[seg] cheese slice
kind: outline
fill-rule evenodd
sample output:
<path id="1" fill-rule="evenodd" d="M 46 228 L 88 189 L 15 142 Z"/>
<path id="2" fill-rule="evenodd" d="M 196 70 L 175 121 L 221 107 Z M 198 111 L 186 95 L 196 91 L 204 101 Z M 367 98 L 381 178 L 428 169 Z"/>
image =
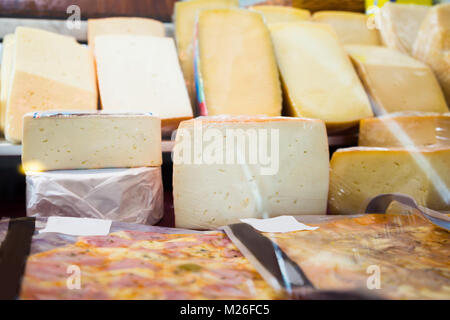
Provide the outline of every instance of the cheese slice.
<path id="1" fill-rule="evenodd" d="M 422 147 L 434 145 L 446 145 L 450 147 L 450 115 L 432 113 L 401 113 L 375 118 L 361 119 L 359 133 L 359 146 L 380 147 L 409 147 L 411 146 Z"/>
<path id="2" fill-rule="evenodd" d="M 248 8 L 254 11 L 258 12 L 263 15 L 267 24 L 283 22 L 293 22 L 300 21 L 309 20 L 311 16 L 310 12 L 307 10 L 299 9 L 285 6 L 269 5 L 256 5 Z"/>
<path id="3" fill-rule="evenodd" d="M 24 116 L 24 133 L 22 157 L 22 164 L 25 171 L 41 171 L 65 169 L 80 169 L 134 167 L 160 166 L 162 162 L 161 143 L 161 122 L 159 118 L 146 114 L 121 114 L 81 113 L 77 114 L 69 113 L 31 113 Z"/>
<path id="4" fill-rule="evenodd" d="M 183 71 L 185 81 L 191 98 L 191 102 L 194 104 L 195 100 L 194 67 L 193 63 L 194 59 L 193 48 L 194 35 L 198 16 L 201 10 L 210 9 L 235 7 L 239 6 L 239 0 L 191 0 L 189 1 L 179 1 L 175 2 L 174 13 L 175 31 L 175 35 L 180 63 Z"/>
<path id="5" fill-rule="evenodd" d="M 447 112 L 448 110 L 442 91 L 437 80 L 432 71 L 428 66 L 421 62 L 397 51 L 388 48 L 376 46 L 369 46 L 351 45 L 346 47 L 347 52 L 349 53 L 356 67 L 357 71 L 374 103 L 374 110 L 376 114 L 381 114 L 405 111 L 442 112 Z"/>
<path id="6" fill-rule="evenodd" d="M 333 214 L 351 214 L 362 213 L 371 198 L 384 193 L 400 193 L 408 195 L 414 198 L 418 204 L 436 210 L 450 210 L 450 148 L 424 148 L 415 150 L 378 148 L 354 147 L 355 148 L 339 149 L 333 155 L 331 161 L 329 203 L 329 211 Z"/>
<path id="7" fill-rule="evenodd" d="M 147 18 L 131 17 L 109 17 L 111 18 L 88 19 L 88 43 L 90 47 L 94 48 L 95 37 L 103 35 L 124 35 L 128 34 L 135 35 L 144 35 L 160 37 L 165 37 L 165 31 L 164 24 L 159 21 Z"/>
<path id="8" fill-rule="evenodd" d="M 429 65 L 433 70 L 440 83 L 446 97 L 447 105 L 450 105 L 450 19 L 450 4 L 443 4 L 432 7 L 421 26 L 415 43 L 413 53 L 416 58 Z"/>
<path id="9" fill-rule="evenodd" d="M 222 114 L 237 115 L 258 115 L 277 116 L 281 114 L 282 99 L 278 71 L 269 32 L 260 14 L 251 11 L 240 9 L 217 9 L 202 11 L 199 16 L 198 27 L 198 55 L 196 79 L 199 83 L 198 88 L 198 93 L 201 115 L 218 115 Z"/>
<path id="10" fill-rule="evenodd" d="M 102 109 L 108 112 L 151 112 L 162 119 L 163 129 L 169 131 L 175 129 L 181 120 L 192 118 L 193 114 L 188 95 L 178 60 L 173 39 L 147 36 L 125 35 L 106 35 L 97 37 L 95 50 L 99 88 L 101 101 Z"/>
<path id="11" fill-rule="evenodd" d="M 360 13 L 340 11 L 318 11 L 313 16 L 313 21 L 330 25 L 336 33 L 339 39 L 340 43 L 344 45 L 351 44 L 376 45 L 381 45 L 381 42 L 378 30 L 374 27 L 370 27 L 367 15 Z"/>
<path id="12" fill-rule="evenodd" d="M 349 59 L 330 26 L 323 24 L 305 23 L 281 23 L 270 26 L 272 38 L 284 88 L 287 107 L 286 113 L 291 116 L 301 116 L 321 119 L 325 121 L 330 131 L 356 125 L 360 119 L 373 116 L 368 98 L 359 79 Z"/>
<path id="13" fill-rule="evenodd" d="M 303 118 L 271 117 L 217 117 L 201 117 L 193 120 L 182 122 L 177 132 L 176 143 L 173 155 L 173 190 L 176 226 L 184 228 L 209 229 L 237 222 L 242 218 L 259 218 L 283 215 L 325 214 L 328 190 L 329 158 L 326 130 L 323 121 Z"/>
<path id="14" fill-rule="evenodd" d="M 8 94 L 6 112 L 5 135 L 6 139 L 12 142 L 21 142 L 23 125 L 22 120 L 24 114 L 28 112 L 54 110 L 97 110 L 97 90 L 95 80 L 95 71 L 93 57 L 89 49 L 77 43 L 74 38 L 32 28 L 18 27 L 15 33 L 15 47 Z"/>
<path id="15" fill-rule="evenodd" d="M 418 33 L 420 27 L 430 7 L 426 6 L 410 4 L 398 4 L 390 2 L 387 2 L 380 10 L 376 17 L 376 22 L 381 35 L 382 42 L 388 47 L 407 54 L 411 54 L 413 45 Z"/>
<path id="16" fill-rule="evenodd" d="M 3 38 L 2 47 L 2 54 L 0 74 L 0 81 L 1 85 L 0 96 L 0 132 L 4 132 L 5 126 L 6 107 L 8 94 L 9 90 L 9 84 L 11 76 L 11 72 L 13 64 L 14 50 L 14 34 L 8 34 Z"/>

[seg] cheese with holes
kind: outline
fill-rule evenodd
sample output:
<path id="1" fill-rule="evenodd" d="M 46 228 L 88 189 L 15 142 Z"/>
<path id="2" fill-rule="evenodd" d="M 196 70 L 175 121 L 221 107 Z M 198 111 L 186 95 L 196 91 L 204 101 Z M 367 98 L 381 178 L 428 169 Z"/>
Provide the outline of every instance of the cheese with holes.
<path id="1" fill-rule="evenodd" d="M 423 23 L 419 31 L 416 42 L 415 42 L 413 54 L 418 59 L 429 65 L 433 70 L 440 83 L 446 97 L 447 104 L 450 105 L 450 4 L 442 4 L 434 7 L 430 10 Z"/>
<path id="2" fill-rule="evenodd" d="M 450 148 L 424 148 L 412 151 L 402 148 L 398 149 L 355 147 L 354 148 L 340 149 L 333 154 L 331 161 L 329 203 L 329 211 L 333 214 L 351 214 L 362 213 L 371 198 L 384 193 L 402 193 L 413 197 L 419 205 L 425 206 L 435 210 L 450 210 Z"/>
<path id="3" fill-rule="evenodd" d="M 8 94 L 9 90 L 9 86 L 12 67 L 13 66 L 14 48 L 15 39 L 13 34 L 8 34 L 3 38 L 2 47 L 2 53 L 0 75 L 0 81 L 1 85 L 0 92 L 0 132 L 4 132 L 5 124 L 6 107 Z"/>
<path id="4" fill-rule="evenodd" d="M 194 36 L 198 15 L 203 10 L 220 8 L 237 7 L 239 6 L 239 0 L 191 0 L 189 1 L 179 1 L 175 2 L 174 13 L 175 31 L 175 35 L 180 63 L 183 71 L 184 77 L 192 102 L 195 101 L 194 68 L 193 60 L 194 60 L 193 48 Z"/>
<path id="5" fill-rule="evenodd" d="M 282 98 L 278 72 L 270 35 L 261 15 L 255 12 L 241 9 L 217 9 L 201 11 L 198 24 L 198 58 L 196 74 L 196 79 L 199 83 L 198 88 L 200 115 L 218 115 L 222 114 L 235 115 L 258 115 L 277 116 L 281 115 Z"/>
<path id="6" fill-rule="evenodd" d="M 344 45 L 351 44 L 378 45 L 381 45 L 378 31 L 375 27 L 370 26 L 367 15 L 360 13 L 340 11 L 321 11 L 315 13 L 313 16 L 313 21 L 330 25 L 336 33 L 339 39 L 340 43 Z"/>
<path id="7" fill-rule="evenodd" d="M 105 35 L 96 38 L 95 52 L 97 64 L 97 72 L 102 109 L 108 112 L 150 112 L 162 119 L 163 128 L 172 130 L 176 128 L 181 120 L 192 118 L 193 114 L 188 95 L 178 60 L 173 39 L 147 36 L 123 35 Z"/>
<path id="8" fill-rule="evenodd" d="M 135 35 L 143 35 L 161 37 L 165 37 L 165 31 L 164 24 L 159 21 L 147 18 L 131 17 L 108 17 L 110 18 L 88 19 L 88 45 L 94 48 L 95 37 L 103 35 L 124 35 L 128 34 Z"/>
<path id="9" fill-rule="evenodd" d="M 382 42 L 388 47 L 407 54 L 411 54 L 413 46 L 422 22 L 424 19 L 430 7 L 426 6 L 409 4 L 399 4 L 388 2 L 380 9 L 380 13 L 376 15 L 376 22 L 380 31 Z"/>
<path id="10" fill-rule="evenodd" d="M 249 7 L 252 10 L 258 12 L 263 15 L 267 24 L 282 22 L 293 22 L 300 21 L 309 20 L 311 16 L 310 12 L 307 10 L 299 9 L 285 6 L 267 5 L 257 5 Z"/>
<path id="11" fill-rule="evenodd" d="M 25 171 L 41 171 L 65 169 L 83 169 L 158 166 L 162 164 L 161 141 L 161 122 L 159 118 L 146 114 L 115 114 L 93 113 L 31 113 L 24 116 L 24 134 L 22 154 L 22 164 Z"/>
<path id="12" fill-rule="evenodd" d="M 273 117 L 218 117 L 201 117 L 193 120 L 182 122 L 177 134 L 173 157 L 173 190 L 176 226 L 184 228 L 208 229 L 239 222 L 240 218 L 259 218 L 283 215 L 325 214 L 328 190 L 329 164 L 329 156 L 326 129 L 323 121 L 303 118 Z"/>
<path id="13" fill-rule="evenodd" d="M 437 80 L 432 71 L 427 65 L 407 55 L 392 49 L 376 46 L 368 46 L 351 45 L 345 47 L 353 61 L 360 77 L 373 101 L 375 114 L 381 114 L 405 111 L 442 112 L 447 112 L 448 110 L 444 96 Z"/>
<path id="14" fill-rule="evenodd" d="M 302 116 L 324 120 L 330 130 L 338 129 L 356 125 L 360 119 L 373 116 L 368 98 L 360 81 L 347 55 L 330 26 L 324 24 L 306 23 L 281 23 L 270 26 L 272 38 L 284 88 L 288 115 L 297 117 Z"/>
<path id="15" fill-rule="evenodd" d="M 91 51 L 77 42 L 74 38 L 32 28 L 18 27 L 15 32 L 15 48 L 13 58 L 14 62 L 12 68 L 7 101 L 5 131 L 5 138 L 12 142 L 22 142 L 23 116 L 28 112 L 54 110 L 84 111 L 97 109 L 97 92 L 94 63 Z"/>
<path id="16" fill-rule="evenodd" d="M 422 147 L 434 145 L 446 145 L 450 147 L 450 115 L 431 113 L 401 113 L 375 118 L 369 118 L 361 120 L 359 131 L 359 146 L 380 147 L 398 147 L 411 146 Z"/>

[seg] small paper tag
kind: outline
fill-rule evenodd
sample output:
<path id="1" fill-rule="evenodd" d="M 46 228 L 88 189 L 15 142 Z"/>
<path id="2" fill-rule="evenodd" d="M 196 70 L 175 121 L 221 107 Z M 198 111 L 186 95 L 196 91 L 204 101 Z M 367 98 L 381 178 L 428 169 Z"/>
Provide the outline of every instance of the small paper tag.
<path id="1" fill-rule="evenodd" d="M 250 225 L 256 229 L 261 232 L 285 233 L 287 232 L 307 230 L 315 230 L 319 227 L 312 227 L 299 222 L 292 216 L 279 216 L 279 217 L 264 219 L 258 219 L 252 218 L 244 219 L 240 219 L 241 221 Z"/>
<path id="2" fill-rule="evenodd" d="M 111 220 L 94 219 L 86 218 L 64 217 L 50 216 L 47 221 L 46 227 L 38 233 L 54 232 L 77 236 L 103 236 L 109 234 L 112 222 Z"/>

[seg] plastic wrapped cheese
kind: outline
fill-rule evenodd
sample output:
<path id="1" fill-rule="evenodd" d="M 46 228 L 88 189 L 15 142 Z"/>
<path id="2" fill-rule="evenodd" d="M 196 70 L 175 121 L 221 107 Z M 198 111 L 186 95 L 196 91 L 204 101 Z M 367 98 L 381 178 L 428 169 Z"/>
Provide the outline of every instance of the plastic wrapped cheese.
<path id="1" fill-rule="evenodd" d="M 145 224 L 155 224 L 162 218 L 164 209 L 162 177 L 160 167 L 148 168 L 76 170 L 42 172 L 27 174 L 26 179 L 26 197 L 27 215 L 44 217 L 51 216 L 65 216 L 104 219 L 125 222 Z"/>
<path id="2" fill-rule="evenodd" d="M 298 21 L 309 20 L 311 15 L 308 10 L 299 9 L 285 6 L 269 5 L 256 5 L 248 8 L 254 11 L 258 12 L 263 15 L 267 24 L 283 22 L 294 22 Z"/>

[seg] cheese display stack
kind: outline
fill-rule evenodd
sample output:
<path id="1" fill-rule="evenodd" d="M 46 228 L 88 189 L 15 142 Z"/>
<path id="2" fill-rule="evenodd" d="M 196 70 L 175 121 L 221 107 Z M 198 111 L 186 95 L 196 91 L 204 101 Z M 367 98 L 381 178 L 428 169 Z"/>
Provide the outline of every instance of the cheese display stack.
<path id="1" fill-rule="evenodd" d="M 292 22 L 308 20 L 310 19 L 311 15 L 309 11 L 290 7 L 283 6 L 269 5 L 258 5 L 249 7 L 249 9 L 258 12 L 263 15 L 267 24 L 283 22 Z"/>
<path id="2" fill-rule="evenodd" d="M 329 154 L 325 124 L 320 120 L 301 118 L 273 117 L 237 117 L 217 116 L 215 117 L 201 117 L 194 120 L 182 122 L 177 132 L 176 143 L 173 156 L 173 191 L 176 226 L 182 228 L 209 229 L 232 223 L 238 223 L 240 218 L 264 218 L 282 215 L 326 214 L 329 172 Z"/>
<path id="3" fill-rule="evenodd" d="M 372 112 L 369 100 L 351 62 L 332 28 L 325 24 L 299 23 L 279 23 L 270 26 L 273 43 L 281 75 L 287 107 L 286 113 L 291 116 L 317 118 L 326 122 L 328 130 L 338 130 L 356 125 L 360 119 L 372 116 Z"/>
<path id="4" fill-rule="evenodd" d="M 0 82 L 1 86 L 0 91 L 0 132 L 4 132 L 5 127 L 6 115 L 6 108 L 8 96 L 9 88 L 9 80 L 13 63 L 15 36 L 14 38 L 14 34 L 8 34 L 3 38 L 2 47 L 2 53 L 0 73 Z"/>
<path id="5" fill-rule="evenodd" d="M 8 88 L 5 121 L 5 135 L 7 140 L 20 143 L 22 139 L 22 116 L 28 112 L 54 110 L 97 110 L 97 90 L 95 80 L 95 71 L 93 58 L 89 49 L 77 43 L 74 38 L 32 28 L 18 27 L 14 35 L 14 48 L 12 57 L 6 59 L 13 65 L 8 67 L 8 61 L 1 67 L 6 69 L 9 74 L 8 79 L 1 85 Z"/>

